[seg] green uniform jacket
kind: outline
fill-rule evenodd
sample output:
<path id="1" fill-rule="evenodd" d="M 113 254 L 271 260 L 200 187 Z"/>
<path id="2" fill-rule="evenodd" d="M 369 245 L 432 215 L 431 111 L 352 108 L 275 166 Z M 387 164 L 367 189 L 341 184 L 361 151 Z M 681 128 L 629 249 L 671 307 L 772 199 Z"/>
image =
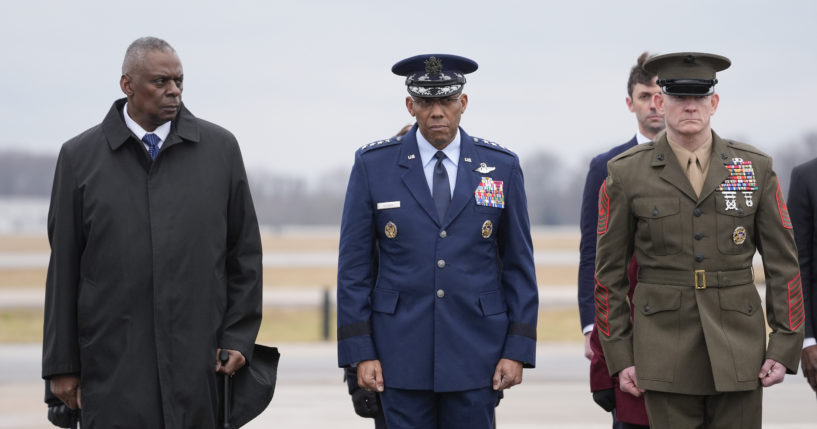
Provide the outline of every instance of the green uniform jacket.
<path id="1" fill-rule="evenodd" d="M 759 386 L 758 374 L 765 357 L 782 363 L 790 374 L 797 371 L 803 337 L 803 305 L 797 256 L 789 215 L 769 156 L 748 145 L 723 140 L 713 132 L 713 148 L 708 174 L 698 198 L 664 136 L 653 142 L 636 146 L 608 162 L 609 176 L 600 190 L 595 292 L 597 325 L 611 375 L 634 364 L 640 388 L 675 393 L 706 395 L 717 392 L 752 390 Z M 751 268 L 756 248 L 762 254 L 766 283 L 766 309 L 770 330 L 768 346 L 761 300 L 754 286 Z M 633 298 L 634 320 L 629 318 L 627 265 L 634 251 L 640 267 L 639 282 Z"/>

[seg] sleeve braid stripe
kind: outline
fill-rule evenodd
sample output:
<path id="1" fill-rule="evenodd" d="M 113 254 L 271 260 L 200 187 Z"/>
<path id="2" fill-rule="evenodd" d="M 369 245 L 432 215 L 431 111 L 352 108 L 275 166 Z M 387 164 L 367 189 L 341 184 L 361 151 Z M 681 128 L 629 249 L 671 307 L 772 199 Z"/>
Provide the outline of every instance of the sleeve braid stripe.
<path id="1" fill-rule="evenodd" d="M 802 324 L 805 318 L 801 278 L 799 273 L 793 280 L 788 283 L 789 320 L 790 329 L 795 330 Z"/>
<path id="2" fill-rule="evenodd" d="M 596 286 L 594 291 L 596 308 L 596 325 L 599 331 L 603 333 L 608 337 L 610 336 L 609 319 L 609 292 L 607 288 L 601 284 L 596 276 L 594 276 Z"/>
<path id="3" fill-rule="evenodd" d="M 604 182 L 601 187 L 599 191 L 598 206 L 598 221 L 597 234 L 602 234 L 606 233 L 608 224 L 609 216 L 609 197 L 606 190 L 606 182 Z"/>
<path id="4" fill-rule="evenodd" d="M 793 228 L 785 200 L 780 187 L 779 179 L 777 185 L 776 198 L 777 204 L 783 227 L 789 229 L 793 229 Z"/>

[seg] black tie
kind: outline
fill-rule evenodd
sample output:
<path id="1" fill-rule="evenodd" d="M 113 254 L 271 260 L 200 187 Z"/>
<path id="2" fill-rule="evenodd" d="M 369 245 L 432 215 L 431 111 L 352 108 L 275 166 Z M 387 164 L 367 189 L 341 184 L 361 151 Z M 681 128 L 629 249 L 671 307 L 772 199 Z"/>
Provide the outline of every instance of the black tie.
<path id="1" fill-rule="evenodd" d="M 449 179 L 446 169 L 443 165 L 443 160 L 447 157 L 442 151 L 437 151 L 434 156 L 437 160 L 434 170 L 432 189 L 433 189 L 432 194 L 434 202 L 438 212 L 439 220 L 442 221 L 450 204 L 451 196 Z"/>

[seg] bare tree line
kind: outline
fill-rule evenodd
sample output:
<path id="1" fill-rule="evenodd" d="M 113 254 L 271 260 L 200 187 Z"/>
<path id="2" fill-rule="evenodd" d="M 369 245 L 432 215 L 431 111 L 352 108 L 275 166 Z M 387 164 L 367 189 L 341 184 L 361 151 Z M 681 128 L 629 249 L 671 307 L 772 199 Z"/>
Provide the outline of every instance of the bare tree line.
<path id="1" fill-rule="evenodd" d="M 351 165 L 315 173 L 315 177 L 294 177 L 290 175 L 276 174 L 266 170 L 250 170 L 248 175 L 260 223 L 268 227 L 287 225 L 339 225 L 345 194 L 345 190 Z M 577 225 L 588 159 L 579 169 L 568 165 L 559 158 L 545 151 L 541 151 L 522 159 L 531 223 L 537 225 Z M 56 160 L 56 155 L 33 154 L 19 151 L 0 151 L 0 198 L 19 197 L 34 197 L 47 198 L 50 194 Z M 817 132 L 811 132 L 799 139 L 770 148 L 762 147 L 774 156 L 774 168 L 778 175 L 783 192 L 787 195 L 791 169 L 795 166 L 817 156 Z"/>

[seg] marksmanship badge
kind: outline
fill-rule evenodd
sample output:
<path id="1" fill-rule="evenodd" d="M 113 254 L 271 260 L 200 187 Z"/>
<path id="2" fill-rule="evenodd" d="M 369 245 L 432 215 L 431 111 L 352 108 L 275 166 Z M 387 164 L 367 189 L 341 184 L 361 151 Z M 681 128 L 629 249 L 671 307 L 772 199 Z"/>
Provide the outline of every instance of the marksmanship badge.
<path id="1" fill-rule="evenodd" d="M 751 161 L 745 161 L 741 158 L 733 158 L 730 163 L 725 165 L 730 175 L 721 183 L 717 189 L 722 192 L 725 202 L 725 210 L 738 210 L 737 199 L 737 193 L 740 191 L 744 198 L 744 203 L 746 207 L 752 207 L 753 203 L 752 196 L 754 191 L 758 190 L 758 186 L 753 166 Z"/>
<path id="2" fill-rule="evenodd" d="M 489 177 L 482 177 L 481 181 L 474 193 L 476 202 L 476 205 L 500 208 L 504 208 L 504 200 L 503 181 L 496 181 Z"/>
<path id="3" fill-rule="evenodd" d="M 721 191 L 724 197 L 725 203 L 725 210 L 733 210 L 738 211 L 736 196 L 736 191 Z"/>
<path id="4" fill-rule="evenodd" d="M 384 230 L 386 237 L 392 239 L 396 237 L 397 235 L 397 228 L 395 224 L 391 221 L 390 221 L 386 223 Z"/>
<path id="5" fill-rule="evenodd" d="M 493 225 L 491 221 L 492 220 L 486 220 L 483 224 L 481 229 L 482 237 L 486 239 L 490 238 L 491 235 L 493 230 Z"/>
<path id="6" fill-rule="evenodd" d="M 739 226 L 737 227 L 736 227 L 733 233 L 733 240 L 734 244 L 739 245 L 743 244 L 745 242 L 747 233 L 745 228 L 743 226 Z"/>

